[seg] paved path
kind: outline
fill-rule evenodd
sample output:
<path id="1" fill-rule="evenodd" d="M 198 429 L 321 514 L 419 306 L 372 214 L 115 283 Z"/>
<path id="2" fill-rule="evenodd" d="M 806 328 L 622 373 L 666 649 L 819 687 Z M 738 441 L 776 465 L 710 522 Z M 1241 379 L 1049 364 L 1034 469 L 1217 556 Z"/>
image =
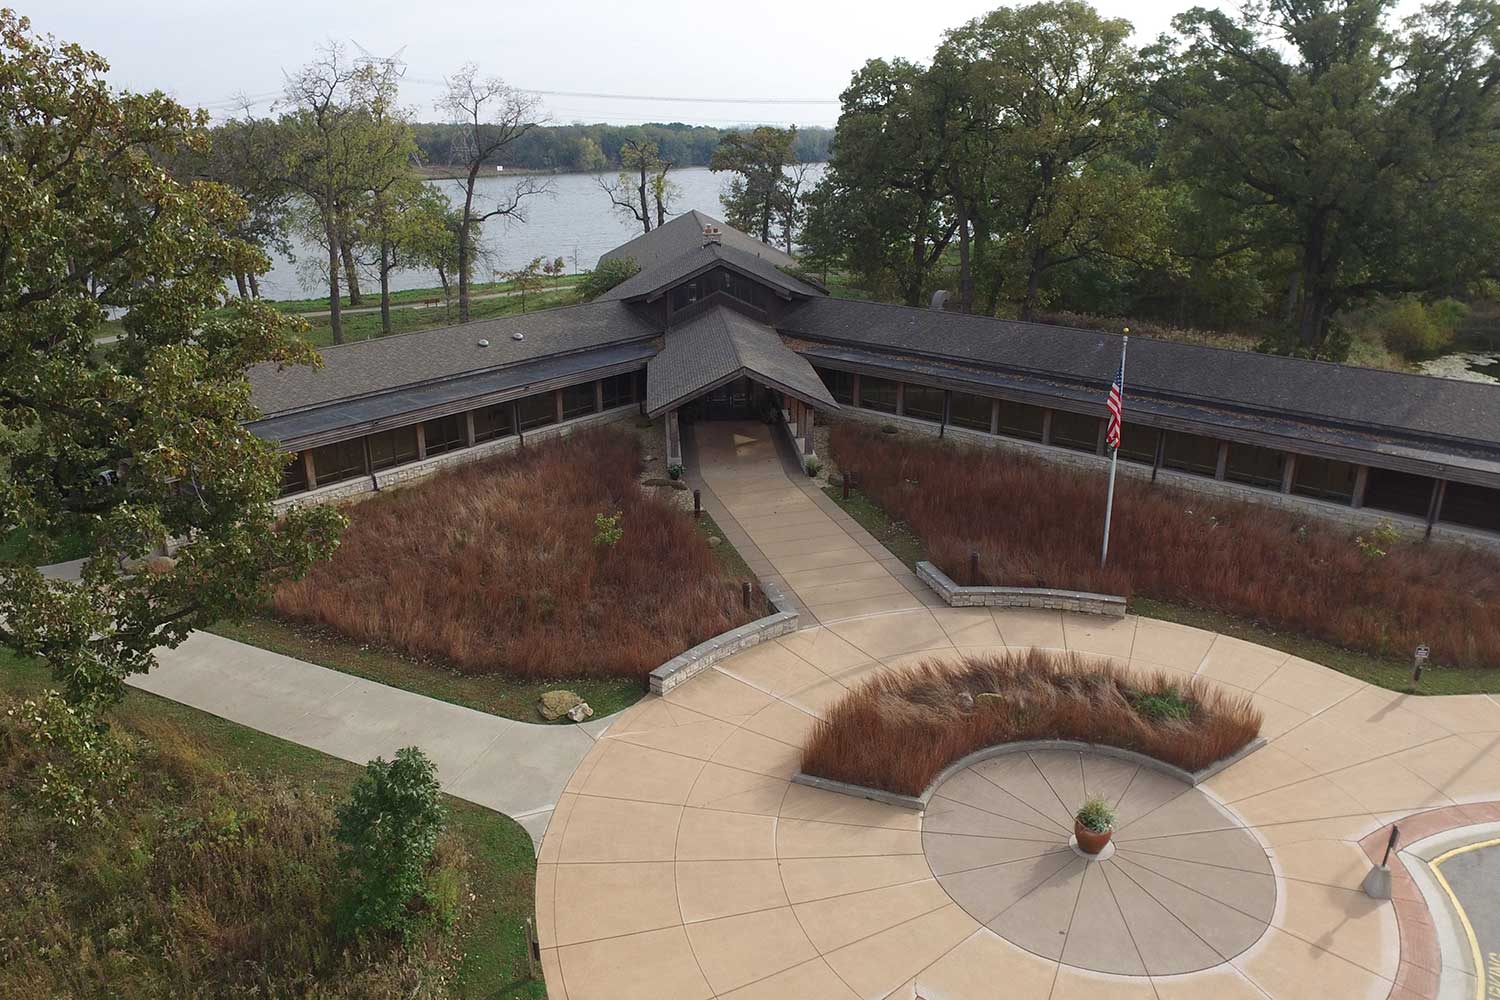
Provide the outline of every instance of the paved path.
<path id="1" fill-rule="evenodd" d="M 1271 998 L 1408 999 L 1412 974 L 1393 904 L 1373 902 L 1358 890 L 1370 864 L 1359 841 L 1413 812 L 1500 799 L 1500 703 L 1486 695 L 1422 699 L 1375 688 L 1311 662 L 1226 636 L 1150 619 L 1109 619 L 1052 612 L 929 607 L 906 587 L 893 561 L 861 542 L 782 471 L 765 437 L 752 427 L 696 426 L 704 482 L 760 560 L 760 571 L 780 574 L 819 623 L 748 651 L 622 713 L 586 757 L 564 790 L 538 856 L 537 911 L 549 996 L 569 1000 L 945 998 L 1041 1000 L 1264 1000 Z M 1276 904 L 1248 949 L 1210 929 L 1195 937 L 1206 966 L 1182 975 L 1152 974 L 1144 952 L 1157 943 L 1104 935 L 1120 962 L 1142 961 L 1145 975 L 1107 975 L 1026 947 L 984 925 L 953 898 L 924 846 L 924 815 L 791 784 L 805 737 L 831 703 L 877 672 L 924 659 L 951 660 L 967 653 L 1030 647 L 1081 651 L 1137 668 L 1198 677 L 1248 698 L 1264 712 L 1268 745 L 1199 786 L 1230 826 L 1257 845 L 1243 860 L 1224 865 L 1170 845 L 1135 867 L 1137 896 L 1115 907 L 1192 914 L 1193 926 L 1213 929 L 1237 921 L 1233 897 L 1268 859 Z M 1082 902 L 1089 878 L 1060 883 L 1046 910 L 1068 918 L 1059 936 L 1073 941 L 1076 922 L 1111 912 Z M 849 595 L 840 579 L 798 574 L 863 566 L 879 593 Z M 789 517 L 816 528 L 805 538 L 774 537 Z M 996 790 L 1026 802 L 1027 787 L 1002 778 Z M 976 869 L 1002 873 L 1005 860 L 978 858 Z"/>
<path id="2" fill-rule="evenodd" d="M 757 575 L 783 588 L 802 615 L 804 626 L 874 612 L 940 606 L 942 602 L 907 568 L 803 474 L 789 455 L 783 457 L 770 427 L 762 422 L 699 422 L 691 430 L 697 477 L 706 489 L 704 507 Z"/>
<path id="3" fill-rule="evenodd" d="M 514 817 L 539 843 L 562 787 L 611 719 L 594 720 L 579 726 L 544 726 L 509 720 L 370 681 L 208 633 L 196 632 L 178 649 L 158 651 L 159 667 L 148 674 L 130 677 L 130 685 L 267 733 L 361 764 L 409 745 L 419 746 L 435 761 L 445 792 Z"/>

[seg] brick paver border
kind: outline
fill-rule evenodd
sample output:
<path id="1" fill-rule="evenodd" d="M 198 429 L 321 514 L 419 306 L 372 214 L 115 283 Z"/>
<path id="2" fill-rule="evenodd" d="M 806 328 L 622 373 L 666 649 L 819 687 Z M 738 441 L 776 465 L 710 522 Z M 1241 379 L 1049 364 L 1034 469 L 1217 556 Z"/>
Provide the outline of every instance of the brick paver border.
<path id="1" fill-rule="evenodd" d="M 1389 862 L 1392 878 L 1392 900 L 1398 925 L 1401 957 L 1396 979 L 1389 1000 L 1436 1000 L 1440 985 L 1441 956 L 1433 920 L 1425 900 L 1399 854 L 1393 854 Z M 1415 843 L 1436 834 L 1476 824 L 1500 821 L 1500 801 L 1444 807 L 1412 814 L 1394 823 L 1400 828 L 1403 844 Z M 1360 845 L 1373 864 L 1379 863 L 1385 851 L 1392 824 L 1385 824 L 1361 839 Z"/>

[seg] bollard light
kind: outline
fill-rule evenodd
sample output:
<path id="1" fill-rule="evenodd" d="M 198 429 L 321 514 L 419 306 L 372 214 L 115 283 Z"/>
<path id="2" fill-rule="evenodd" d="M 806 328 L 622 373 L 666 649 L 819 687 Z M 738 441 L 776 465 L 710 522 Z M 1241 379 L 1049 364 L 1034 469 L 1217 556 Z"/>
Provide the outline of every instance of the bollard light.
<path id="1" fill-rule="evenodd" d="M 693 489 L 694 513 L 694 519 L 701 519 L 702 514 L 701 497 L 701 489 Z"/>
<path id="2" fill-rule="evenodd" d="M 970 586 L 978 586 L 979 576 L 979 553 L 971 550 L 969 562 L 969 580 Z"/>

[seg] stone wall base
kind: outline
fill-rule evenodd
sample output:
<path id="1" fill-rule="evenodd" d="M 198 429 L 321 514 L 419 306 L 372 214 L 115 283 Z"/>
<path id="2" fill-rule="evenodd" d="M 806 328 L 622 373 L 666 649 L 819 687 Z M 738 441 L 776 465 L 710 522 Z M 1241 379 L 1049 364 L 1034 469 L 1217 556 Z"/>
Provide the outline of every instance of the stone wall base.
<path id="1" fill-rule="evenodd" d="M 923 561 L 916 564 L 916 575 L 927 584 L 952 607 L 992 607 L 1044 609 L 1123 617 L 1126 613 L 1126 599 L 1120 596 L 1044 588 L 977 586 L 960 586 L 930 562 Z"/>

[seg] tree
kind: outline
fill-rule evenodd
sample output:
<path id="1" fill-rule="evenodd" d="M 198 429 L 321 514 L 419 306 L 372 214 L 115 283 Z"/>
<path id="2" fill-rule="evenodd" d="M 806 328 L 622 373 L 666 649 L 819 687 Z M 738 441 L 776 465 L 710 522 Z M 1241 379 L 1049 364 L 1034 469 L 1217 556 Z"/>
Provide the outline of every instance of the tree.
<path id="1" fill-rule="evenodd" d="M 797 134 L 795 128 L 783 129 L 761 126 L 748 133 L 730 132 L 724 135 L 710 162 L 710 169 L 715 172 L 727 171 L 735 174 L 721 198 L 729 224 L 758 235 L 763 242 L 770 242 L 771 227 L 785 194 L 784 167 L 792 161 L 792 150 Z"/>
<path id="2" fill-rule="evenodd" d="M 609 197 L 614 210 L 624 217 L 642 225 L 644 232 L 649 233 L 654 225 L 664 224 L 672 202 L 680 193 L 678 187 L 666 178 L 674 163 L 662 158 L 656 143 L 649 141 L 640 142 L 632 138 L 624 141 L 620 151 L 621 172 L 616 180 L 596 179 L 602 191 Z"/>
<path id="3" fill-rule="evenodd" d="M 376 192 L 385 190 L 409 173 L 408 160 L 414 148 L 409 127 L 395 111 L 395 80 L 371 64 L 350 65 L 338 45 L 329 43 L 316 59 L 287 79 L 283 104 L 289 109 L 278 122 L 283 176 L 287 185 L 306 199 L 309 211 L 307 233 L 326 249 L 331 326 L 334 343 L 343 343 L 339 278 L 341 270 L 350 284 L 351 304 L 357 301 L 357 276 L 352 247 L 358 239 L 356 224 L 364 202 Z"/>
<path id="4" fill-rule="evenodd" d="M 446 92 L 437 104 L 461 129 L 455 150 L 466 171 L 461 183 L 464 196 L 457 237 L 457 266 L 459 286 L 459 320 L 466 323 L 469 318 L 469 286 L 472 257 L 471 229 L 495 217 L 524 222 L 524 201 L 549 190 L 549 186 L 530 177 L 519 178 L 506 193 L 487 206 L 476 206 L 477 179 L 481 166 L 496 162 L 512 145 L 532 131 L 540 122 L 540 106 L 536 96 L 510 88 L 499 77 L 480 78 L 477 65 L 468 64 L 446 81 Z"/>
<path id="5" fill-rule="evenodd" d="M 951 141 L 937 144 L 950 156 L 950 193 L 956 209 L 980 214 L 985 230 L 997 236 L 998 283 L 1019 306 L 1022 317 L 1032 318 L 1041 302 L 1043 279 L 1053 269 L 1089 257 L 1148 253 L 1155 205 L 1144 173 L 1124 158 L 1145 129 L 1128 21 L 1103 18 L 1083 0 L 1055 0 L 1016 8 L 1001 8 L 947 35 L 932 73 L 950 73 L 949 87 L 933 87 L 949 99 L 939 102 Z M 966 143 L 977 140 L 980 156 L 962 156 Z"/>
<path id="6" fill-rule="evenodd" d="M 578 286 L 580 295 L 584 301 L 591 301 L 640 272 L 640 265 L 633 258 L 623 257 L 601 260 L 592 271 L 588 272 Z"/>
<path id="7" fill-rule="evenodd" d="M 521 313 L 526 312 L 526 297 L 528 292 L 539 291 L 545 286 L 544 275 L 549 266 L 542 257 L 535 257 L 526 266 L 510 273 L 508 277 L 513 281 L 519 294 Z"/>
<path id="8" fill-rule="evenodd" d="M 1250 245 L 1265 251 L 1294 247 L 1295 261 L 1287 282 L 1295 350 L 1317 354 L 1328 350 L 1334 314 L 1369 294 L 1429 291 L 1495 272 L 1496 210 L 1493 193 L 1500 155 L 1494 123 L 1500 106 L 1500 6 L 1490 0 L 1459 0 L 1431 5 L 1393 31 L 1388 24 L 1389 0 L 1274 0 L 1242 8 L 1238 16 L 1196 7 L 1173 20 L 1181 40 L 1165 38 L 1146 53 L 1152 80 L 1150 103 L 1167 125 L 1166 157 L 1174 172 L 1225 206 L 1219 216 L 1244 220 Z"/>
<path id="9" fill-rule="evenodd" d="M 289 238 L 291 218 L 287 188 L 278 169 L 274 123 L 252 117 L 247 106 L 241 118 L 231 119 L 212 130 L 210 150 L 206 156 L 196 157 L 178 169 L 200 174 L 229 188 L 245 202 L 247 209 L 246 221 L 233 235 L 267 252 L 290 258 L 292 250 Z M 258 274 L 237 271 L 233 276 L 241 298 L 259 298 Z"/>
<path id="10" fill-rule="evenodd" d="M 429 875 L 447 816 L 435 765 L 418 747 L 408 747 L 398 750 L 391 762 L 375 758 L 352 788 L 350 801 L 338 808 L 336 835 L 344 849 L 339 864 L 349 878 L 340 917 L 345 933 L 355 936 L 374 932 L 399 936 L 408 944 L 418 929 L 436 913 L 437 896 Z"/>
<path id="11" fill-rule="evenodd" d="M 343 518 L 331 509 L 272 511 L 287 455 L 243 426 L 254 414 L 245 373 L 249 365 L 317 363 L 316 353 L 296 336 L 301 324 L 267 306 L 242 300 L 216 313 L 227 277 L 266 269 L 264 254 L 233 235 L 247 220 L 246 204 L 219 183 L 177 180 L 161 164 L 207 152 L 206 120 L 160 94 L 116 93 L 106 82 L 107 63 L 95 53 L 31 34 L 27 19 L 0 10 L 0 191 L 0 422 L 0 538 L 19 530 L 44 539 L 66 524 L 84 525 L 94 547 L 77 583 L 48 581 L 34 568 L 0 560 L 0 645 L 46 660 L 70 700 L 93 708 L 122 698 L 124 678 L 154 666 L 153 649 L 180 644 L 192 630 L 232 616 L 264 597 L 266 586 L 298 574 L 333 550 Z M 93 336 L 109 311 L 124 313 L 120 338 L 107 353 L 94 349 Z M 174 538 L 187 544 L 145 572 L 135 562 Z"/>

